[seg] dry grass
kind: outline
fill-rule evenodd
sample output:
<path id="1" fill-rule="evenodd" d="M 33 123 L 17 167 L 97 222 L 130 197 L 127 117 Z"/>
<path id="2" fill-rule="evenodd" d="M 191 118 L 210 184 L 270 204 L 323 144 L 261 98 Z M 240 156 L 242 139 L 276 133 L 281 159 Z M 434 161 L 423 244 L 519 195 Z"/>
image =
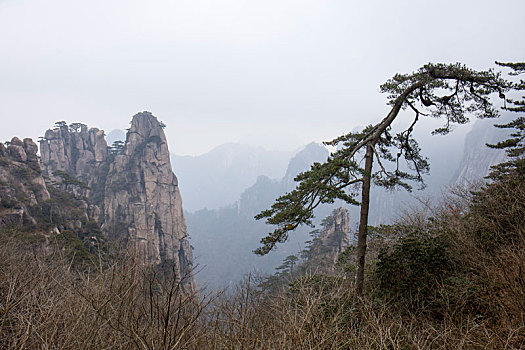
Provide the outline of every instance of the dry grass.
<path id="1" fill-rule="evenodd" d="M 22 253 L 21 247 L 12 242 L 4 242 L 0 248 L 0 305 L 1 309 L 0 344 L 1 349 L 519 349 L 525 346 L 525 328 L 517 326 L 523 319 L 496 325 L 473 318 L 458 324 L 451 320 L 436 322 L 417 315 L 401 316 L 384 300 L 360 300 L 356 298 L 352 281 L 339 278 L 302 278 L 296 281 L 291 289 L 268 295 L 258 287 L 259 281 L 250 277 L 229 294 L 223 293 L 205 302 L 196 295 L 184 292 L 180 280 L 160 278 L 154 271 L 139 266 L 128 259 L 118 261 L 101 273 L 77 273 L 58 254 L 48 255 L 44 261 L 32 253 Z M 514 315 L 523 314 L 523 309 L 517 310 L 522 297 L 515 269 L 509 269 L 504 275 L 495 270 L 491 272 L 500 277 L 495 282 L 508 286 L 499 302 Z M 506 255 L 506 259 L 523 264 L 523 256 Z M 499 263 L 510 266 L 508 260 Z"/>
<path id="2" fill-rule="evenodd" d="M 525 238 L 524 229 L 525 187 L 518 181 L 512 191 L 505 187 L 493 189 L 488 198 L 477 203 L 477 207 L 468 207 L 471 199 L 469 192 L 462 192 L 431 213 L 435 229 L 447 235 L 451 243 L 451 253 L 460 264 L 457 284 L 438 283 L 434 294 L 436 305 L 440 305 L 442 318 L 431 317 L 426 311 L 412 308 L 413 300 L 395 300 L 387 298 L 377 290 L 373 265 L 368 271 L 368 293 L 365 299 L 357 299 L 352 278 L 320 276 L 305 276 L 294 281 L 291 286 L 270 293 L 262 289 L 259 278 L 249 277 L 237 286 L 236 290 L 209 297 L 185 290 L 184 278 L 168 278 L 138 264 L 132 258 L 118 258 L 106 267 L 94 266 L 95 271 L 79 272 L 61 250 L 53 249 L 35 251 L 32 246 L 0 234 L 0 349 L 324 349 L 525 349 Z M 382 241 L 371 242 L 371 265 L 383 244 L 396 244 L 395 236 Z M 411 216 L 404 226 L 425 225 L 425 217 Z M 498 245 L 484 244 L 485 234 L 492 232 Z"/>
<path id="3" fill-rule="evenodd" d="M 0 250 L 1 271 L 0 276 L 0 348 L 13 349 L 169 349 L 186 348 L 197 340 L 196 325 L 204 306 L 195 295 L 183 290 L 184 284 L 180 279 L 165 279 L 152 270 L 135 263 L 132 259 L 119 259 L 103 272 L 89 273 L 80 273 L 71 268 L 71 264 L 56 252 L 43 258 L 37 254 L 33 254 L 13 241 L 3 241 Z"/>
<path id="4" fill-rule="evenodd" d="M 413 315 L 402 317 L 396 314 L 390 305 L 376 301 L 356 299 L 352 284 L 344 280 L 337 281 L 324 290 L 320 285 L 313 286 L 307 279 L 302 279 L 300 283 L 294 286 L 293 291 L 265 297 L 257 292 L 257 287 L 248 280 L 235 294 L 212 306 L 215 316 L 209 319 L 206 325 L 206 349 L 522 349 L 525 345 L 524 339 L 525 329 L 518 327 L 495 327 L 475 319 L 467 320 L 459 325 L 449 320 L 437 322 Z"/>

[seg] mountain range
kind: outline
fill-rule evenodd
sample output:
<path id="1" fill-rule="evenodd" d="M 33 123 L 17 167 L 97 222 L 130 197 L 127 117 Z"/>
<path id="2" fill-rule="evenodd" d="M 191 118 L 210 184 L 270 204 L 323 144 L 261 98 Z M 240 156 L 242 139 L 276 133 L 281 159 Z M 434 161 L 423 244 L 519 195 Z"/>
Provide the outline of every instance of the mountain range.
<path id="1" fill-rule="evenodd" d="M 299 173 L 308 169 L 313 162 L 324 161 L 330 153 L 323 145 L 312 143 L 302 148 L 290 158 L 284 176 L 277 178 L 260 174 L 252 185 L 242 190 L 240 183 L 229 183 L 231 187 L 238 186 L 229 196 L 230 203 L 214 210 L 213 205 L 201 204 L 199 210 L 190 210 L 198 207 L 196 199 L 193 206 L 185 205 L 196 194 L 185 194 L 184 201 L 185 214 L 197 263 L 200 267 L 196 279 L 211 288 L 223 287 L 238 280 L 251 271 L 255 270 L 265 273 L 272 273 L 274 268 L 279 265 L 286 256 L 297 253 L 304 248 L 304 244 L 313 228 L 302 227 L 290 234 L 289 241 L 278 246 L 276 250 L 263 257 L 256 256 L 253 252 L 259 245 L 259 240 L 266 234 L 271 231 L 271 227 L 253 218 L 260 211 L 270 207 L 277 197 L 293 189 L 295 185 L 293 179 Z M 431 165 L 430 173 L 424 177 L 426 187 L 419 191 L 415 185 L 414 191 L 396 190 L 391 191 L 376 187 L 372 188 L 370 219 L 370 225 L 387 224 L 393 222 L 407 211 L 420 207 L 422 203 L 436 203 L 449 186 L 464 185 L 483 179 L 489 172 L 490 166 L 504 160 L 504 151 L 488 149 L 485 144 L 497 142 L 505 137 L 506 131 L 493 127 L 495 120 L 477 120 L 469 130 L 463 129 L 445 136 L 420 137 L 420 144 L 423 154 L 428 157 Z M 214 178 L 215 182 L 227 182 L 221 175 L 234 173 L 232 165 L 247 162 L 241 158 L 229 163 L 215 159 L 210 154 L 198 157 L 201 169 L 214 169 L 213 164 L 222 164 L 222 168 Z M 358 219 L 358 208 L 339 201 L 331 205 L 320 206 L 315 212 L 317 224 L 334 209 L 340 206 L 346 207 L 350 213 L 351 232 L 356 231 Z M 237 154 L 246 156 L 246 153 L 232 151 L 231 149 L 245 147 L 241 145 L 228 144 L 230 151 L 226 153 L 216 152 L 212 155 Z M 219 197 L 222 190 L 201 182 L 208 189 L 208 194 Z M 430 133 L 431 129 L 428 127 L 418 133 Z M 205 164 L 206 159 L 214 161 L 209 165 Z M 191 158 L 186 158 L 187 163 L 191 163 Z M 173 163 L 175 168 L 177 163 L 176 157 Z M 192 169 L 191 165 L 186 165 L 186 169 Z M 181 180 L 180 171 L 175 170 Z M 201 201 L 208 200 L 204 196 Z M 279 165 L 284 161 L 280 158 Z"/>
<path id="2" fill-rule="evenodd" d="M 244 275 L 252 271 L 272 273 L 285 257 L 301 251 L 313 228 L 301 227 L 290 235 L 289 241 L 278 246 L 276 250 L 261 258 L 252 253 L 259 246 L 259 240 L 272 229 L 264 223 L 254 219 L 254 215 L 270 207 L 276 198 L 294 188 L 296 175 L 308 169 L 312 163 L 325 161 L 329 154 L 328 148 L 320 144 L 311 143 L 294 152 L 269 151 L 263 148 L 235 143 L 228 143 L 219 146 L 207 153 L 195 156 L 170 155 L 172 167 L 179 181 L 184 211 L 198 272 L 196 278 L 200 285 L 205 285 L 212 289 L 223 287 L 236 282 Z M 506 131 L 493 127 L 495 120 L 476 120 L 470 128 L 464 127 L 447 135 L 427 136 L 432 132 L 433 124 L 424 124 L 415 132 L 424 156 L 428 157 L 430 164 L 430 173 L 424 177 L 426 187 L 420 190 L 415 186 L 414 191 L 396 190 L 391 191 L 376 187 L 372 187 L 371 206 L 369 224 L 374 225 L 391 223 L 408 211 L 421 207 L 421 203 L 436 203 L 449 186 L 466 185 L 483 179 L 488 173 L 491 165 L 501 162 L 505 157 L 504 152 L 487 148 L 485 143 L 494 143 L 506 137 Z M 315 211 L 317 224 L 337 207 L 343 206 L 349 210 L 351 233 L 357 229 L 358 207 L 338 201 L 332 205 L 323 205 Z M 107 135 L 108 143 L 122 139 L 125 132 L 114 130 Z M 504 116 L 500 124 L 510 117 Z"/>

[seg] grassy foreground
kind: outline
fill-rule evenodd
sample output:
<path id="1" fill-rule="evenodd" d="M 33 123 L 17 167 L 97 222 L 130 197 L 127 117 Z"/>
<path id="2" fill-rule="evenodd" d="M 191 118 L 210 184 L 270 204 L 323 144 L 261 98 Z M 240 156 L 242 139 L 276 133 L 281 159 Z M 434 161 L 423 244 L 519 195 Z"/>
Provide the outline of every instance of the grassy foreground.
<path id="1" fill-rule="evenodd" d="M 209 295 L 185 290 L 183 277 L 176 278 L 136 264 L 132 258 L 119 257 L 77 266 L 74 257 L 63 247 L 45 246 L 31 239 L 20 238 L 21 232 L 4 229 L 0 236 L 0 348 L 5 349 L 520 349 L 525 348 L 525 172 L 517 171 L 475 191 L 459 191 L 443 200 L 443 205 L 428 212 L 409 215 L 395 225 L 371 228 L 365 298 L 357 298 L 354 289 L 354 260 L 350 250 L 342 264 L 341 273 L 333 275 L 300 274 L 276 288 L 265 288 L 261 278 L 249 277 L 228 293 Z"/>

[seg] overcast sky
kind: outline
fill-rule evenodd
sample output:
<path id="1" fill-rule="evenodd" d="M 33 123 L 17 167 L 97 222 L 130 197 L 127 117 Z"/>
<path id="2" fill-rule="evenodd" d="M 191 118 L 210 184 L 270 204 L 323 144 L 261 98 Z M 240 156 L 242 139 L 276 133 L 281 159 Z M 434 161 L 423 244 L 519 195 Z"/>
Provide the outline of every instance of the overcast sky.
<path id="1" fill-rule="evenodd" d="M 291 150 L 313 140 L 320 141 L 330 139 L 357 126 L 380 120 L 387 109 L 384 96 L 378 92 L 378 86 L 397 72 L 407 73 L 430 61 L 451 63 L 459 61 L 479 70 L 493 67 L 494 60 L 525 61 L 525 1 L 400 0 L 394 1 L 234 0 L 154 0 L 144 1 L 122 0 L 0 0 L 0 141 L 16 136 L 37 138 L 56 121 L 81 122 L 109 131 L 116 128 L 125 129 L 132 115 L 139 111 L 148 110 L 165 122 L 171 151 L 178 154 L 201 154 L 224 142 L 241 142 L 273 149 Z"/>

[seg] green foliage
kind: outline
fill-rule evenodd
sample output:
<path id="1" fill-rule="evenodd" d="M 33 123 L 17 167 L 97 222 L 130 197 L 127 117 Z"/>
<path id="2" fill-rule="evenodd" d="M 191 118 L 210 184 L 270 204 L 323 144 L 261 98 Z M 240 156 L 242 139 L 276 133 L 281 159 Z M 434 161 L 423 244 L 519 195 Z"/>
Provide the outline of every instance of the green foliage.
<path id="1" fill-rule="evenodd" d="M 511 69 L 509 75 L 516 76 L 520 75 L 525 73 L 525 62 L 507 63 L 496 62 L 499 66 L 507 67 Z M 510 111 L 517 112 L 525 112 L 525 98 L 523 95 L 521 100 L 517 100 L 506 98 L 506 102 L 510 105 L 505 107 L 505 109 Z M 515 82 L 511 84 L 512 89 L 518 91 L 525 91 L 525 80 L 520 80 L 519 82 Z"/>
<path id="2" fill-rule="evenodd" d="M 299 259 L 297 256 L 293 255 L 289 255 L 284 259 L 282 264 L 278 267 L 276 267 L 277 272 L 278 270 L 278 275 L 282 276 L 286 275 L 290 275 L 290 276 L 294 273 L 294 269 Z"/>
<path id="3" fill-rule="evenodd" d="M 380 252 L 377 267 L 377 277 L 382 291 L 391 297 L 405 299 L 428 299 L 436 288 L 443 280 L 451 275 L 454 267 L 454 263 L 449 252 L 449 247 L 441 237 L 433 237 L 425 235 L 409 235 L 404 237 L 390 249 Z"/>
<path id="4" fill-rule="evenodd" d="M 81 201 L 73 196 L 71 193 L 61 190 L 53 186 L 48 186 L 48 190 L 50 194 L 50 199 L 43 201 L 36 205 L 30 208 L 31 215 L 37 220 L 38 226 L 42 229 L 47 229 L 62 225 L 62 226 L 66 225 L 68 221 L 79 221 L 84 222 L 85 218 L 84 213 L 81 208 Z"/>
<path id="5" fill-rule="evenodd" d="M 125 144 L 124 142 L 120 140 L 116 140 L 112 145 L 113 146 L 108 147 L 108 151 L 110 155 L 115 156 L 121 154 L 122 154 L 123 150 L 124 150 Z"/>
<path id="6" fill-rule="evenodd" d="M 66 187 L 66 191 L 69 186 L 75 186 L 81 189 L 89 189 L 89 186 L 84 182 L 78 179 L 67 172 L 61 170 L 57 170 L 53 172 L 53 176 L 54 175 L 60 178 L 62 184 Z"/>
<path id="7" fill-rule="evenodd" d="M 23 180 L 27 180 L 39 174 L 36 172 L 26 167 L 15 167 L 11 169 L 11 173 L 16 179 Z"/>
<path id="8" fill-rule="evenodd" d="M 525 217 L 525 192 L 523 179 L 525 175 L 525 118 L 522 113 L 525 112 L 525 96 L 521 96 L 520 100 L 506 98 L 507 105 L 503 108 L 509 111 L 521 113 L 511 122 L 494 126 L 512 130 L 509 138 L 488 147 L 506 150 L 509 160 L 492 167 L 492 171 L 488 177 L 495 182 L 489 184 L 481 191 L 474 195 L 470 215 L 479 219 L 472 223 L 476 230 L 476 235 L 485 248 L 494 249 L 521 240 L 525 226 L 523 218 Z M 497 64 L 511 69 L 510 75 L 518 76 L 525 73 L 525 62 L 511 63 L 502 63 L 496 62 Z M 521 94 L 525 89 L 525 81 L 511 83 L 512 90 Z M 506 194 L 512 192 L 512 197 Z"/>
<path id="9" fill-rule="evenodd" d="M 320 230 L 313 230 L 310 234 L 312 240 L 306 241 L 306 246 L 300 253 L 300 258 L 295 255 L 290 255 L 283 259 L 282 264 L 275 268 L 276 272 L 274 275 L 267 276 L 261 284 L 264 289 L 275 291 L 281 289 L 287 289 L 286 287 L 289 283 L 313 274 L 321 275 L 329 271 L 330 275 L 337 275 L 342 276 L 336 272 L 343 272 L 342 268 L 344 264 L 334 263 L 335 254 L 339 252 L 341 247 L 341 243 L 347 238 L 347 232 L 332 232 L 328 235 L 323 235 L 323 239 L 319 238 Z M 323 219 L 321 224 L 323 231 L 329 229 L 334 223 L 335 210 L 332 214 Z"/>
<path id="10" fill-rule="evenodd" d="M 71 230 L 63 230 L 60 234 L 56 235 L 56 241 L 59 248 L 66 250 L 68 257 L 78 264 L 87 263 L 93 258 L 90 253 L 88 248 L 84 245 L 80 238 Z"/>
<path id="11" fill-rule="evenodd" d="M 365 178 L 372 177 L 375 184 L 389 188 L 402 187 L 410 191 L 411 187 L 410 182 L 423 183 L 422 175 L 428 172 L 429 164 L 421 154 L 417 143 L 412 137 L 413 128 L 421 116 L 427 116 L 446 119 L 444 126 L 435 130 L 433 134 L 445 134 L 451 131 L 454 125 L 467 123 L 469 113 L 481 118 L 490 118 L 498 116 L 498 112 L 493 106 L 490 99 L 491 94 L 496 93 L 504 97 L 504 93 L 510 89 L 509 84 L 493 71 L 474 71 L 460 64 L 428 64 L 411 74 L 398 74 L 381 86 L 381 92 L 388 94 L 388 103 L 392 108 L 385 118 L 375 125 L 368 126 L 361 131 L 348 133 L 325 144 L 338 147 L 337 151 L 331 154 L 326 163 L 314 163 L 310 170 L 300 174 L 295 179 L 297 183 L 296 189 L 278 198 L 271 208 L 261 212 L 254 218 L 259 219 L 266 218 L 266 223 L 278 226 L 274 230 L 261 240 L 262 246 L 255 250 L 256 254 L 264 255 L 271 251 L 276 244 L 286 241 L 289 232 L 294 230 L 300 225 L 312 225 L 313 209 L 321 204 L 333 203 L 337 198 L 351 204 L 359 204 L 355 198 L 359 193 L 355 185 L 363 184 L 369 189 Z M 391 126 L 402 109 L 410 109 L 415 115 L 413 122 L 402 132 L 393 133 Z M 376 172 L 366 171 L 361 167 L 364 150 L 370 150 L 372 159 L 380 166 Z"/>
<path id="12" fill-rule="evenodd" d="M 492 173 L 488 176 L 492 179 L 500 179 L 515 171 L 525 173 L 525 117 L 520 115 L 510 122 L 505 124 L 496 124 L 495 127 L 512 130 L 509 138 L 495 144 L 488 144 L 490 148 L 505 149 L 510 160 L 492 167 Z M 508 98 L 505 100 L 507 104 L 504 109 L 513 112 L 525 112 L 525 96 L 522 96 L 521 100 L 517 100 Z M 525 73 L 525 63 L 497 63 L 500 65 L 512 68 L 511 75 L 519 75 Z M 521 93 L 525 90 L 525 81 L 521 80 L 520 82 L 511 84 L 512 89 Z"/>
<path id="13" fill-rule="evenodd" d="M 73 123 L 69 125 L 69 131 L 72 133 L 77 133 L 81 131 L 82 127 L 86 127 L 86 125 L 82 123 L 80 123 L 76 122 L 78 123 Z"/>
<path id="14" fill-rule="evenodd" d="M 453 64 L 434 64 L 428 63 L 412 74 L 397 74 L 380 87 L 381 92 L 388 94 L 389 104 L 393 106 L 398 102 L 402 102 L 404 108 L 416 108 L 415 103 L 420 103 L 432 117 L 437 118 L 445 117 L 446 121 L 444 126 L 435 130 L 434 133 L 443 134 L 450 132 L 452 124 L 463 124 L 469 121 L 468 114 L 472 113 L 480 118 L 496 118 L 499 114 L 487 97 L 492 93 L 498 93 L 504 97 L 503 93 L 509 89 L 508 83 L 492 70 L 484 71 L 475 71 L 459 63 Z"/>
<path id="15" fill-rule="evenodd" d="M 101 236 L 102 234 L 102 232 L 99 225 L 96 221 L 91 221 L 93 220 L 89 221 L 84 225 L 85 232 L 86 230 L 86 235 L 90 235 Z"/>
<path id="16" fill-rule="evenodd" d="M 400 312 L 422 314 L 434 319 L 448 318 L 460 322 L 474 317 L 497 323 L 504 319 L 510 322 L 522 322 L 523 303 L 522 299 L 525 244 L 525 174 L 516 170 L 495 180 L 471 195 L 469 204 L 461 214 L 451 213 L 447 210 L 421 224 L 392 225 L 388 229 L 395 233 L 393 243 L 381 250 L 370 279 L 377 282 L 377 292 L 381 298 L 393 303 Z M 375 244 L 374 237 L 370 243 Z"/>
<path id="17" fill-rule="evenodd" d="M 54 126 L 57 128 L 67 127 L 67 123 L 64 121 L 57 121 Z"/>
<path id="18" fill-rule="evenodd" d="M 492 252 L 505 246 L 512 246 L 524 240 L 525 230 L 525 171 L 517 169 L 496 181 L 487 185 L 480 191 L 474 193 L 471 206 L 467 218 L 469 221 L 472 232 L 483 248 Z"/>

